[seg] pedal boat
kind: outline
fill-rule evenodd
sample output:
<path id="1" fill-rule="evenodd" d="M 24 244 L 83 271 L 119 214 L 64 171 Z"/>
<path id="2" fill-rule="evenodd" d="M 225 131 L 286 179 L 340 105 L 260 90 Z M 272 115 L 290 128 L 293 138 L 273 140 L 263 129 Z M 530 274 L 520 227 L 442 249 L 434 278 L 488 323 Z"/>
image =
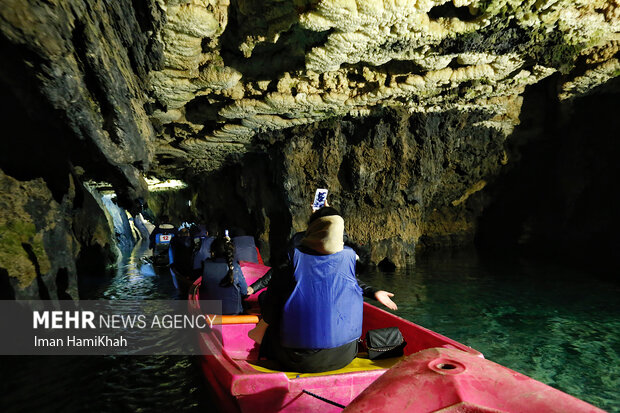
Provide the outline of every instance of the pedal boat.
<path id="1" fill-rule="evenodd" d="M 390 368 L 407 356 L 432 348 L 449 349 L 482 359 L 482 354 L 467 346 L 364 302 L 363 315 L 363 338 L 367 330 L 395 326 L 399 327 L 407 343 L 403 357 L 374 361 L 369 360 L 362 352 L 351 364 L 340 370 L 321 373 L 280 372 L 272 361 L 258 359 L 258 345 L 247 336 L 259 320 L 259 315 L 255 314 L 218 317 L 218 327 L 199 334 L 199 343 L 202 351 L 201 362 L 204 374 L 213 391 L 221 412 L 253 412 L 257 413 L 290 412 L 308 412 L 319 411 L 323 413 L 341 411 L 343 407 L 337 407 L 306 393 L 310 393 L 341 405 L 346 406 Z M 249 285 L 268 271 L 269 267 L 259 264 L 241 262 L 242 270 Z M 191 312 L 199 312 L 199 277 L 189 289 L 189 307 Z M 258 292 L 247 298 L 252 303 L 257 304 Z"/>

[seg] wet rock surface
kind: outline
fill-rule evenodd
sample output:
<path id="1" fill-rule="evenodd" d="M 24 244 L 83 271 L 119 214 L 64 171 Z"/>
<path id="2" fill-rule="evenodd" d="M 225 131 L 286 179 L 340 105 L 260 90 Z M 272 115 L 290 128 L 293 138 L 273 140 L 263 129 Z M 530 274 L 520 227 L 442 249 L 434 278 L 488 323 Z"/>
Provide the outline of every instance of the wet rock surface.
<path id="1" fill-rule="evenodd" d="M 0 154 L 3 187 L 1 193 L 3 229 L 1 239 L 2 260 L 0 277 L 8 295 L 19 298 L 77 298 L 77 273 L 83 271 L 102 271 L 117 259 L 114 233 L 100 204 L 80 183 L 87 179 L 105 180 L 114 186 L 121 204 L 129 210 L 137 210 L 137 198 L 146 198 L 147 190 L 142 174 L 152 161 L 154 132 L 145 110 L 147 88 L 146 73 L 159 65 L 162 50 L 152 35 L 162 17 L 153 3 L 135 2 L 75 1 L 39 2 L 3 1 L 0 10 L 0 46 L 3 56 L 0 68 L 0 115 L 4 129 Z"/>
<path id="2" fill-rule="evenodd" d="M 295 231 L 303 230 L 310 213 L 311 195 L 306 188 L 330 188 L 329 202 L 344 214 L 348 234 L 352 241 L 365 249 L 374 265 L 386 259 L 399 266 L 404 265 L 408 256 L 412 256 L 416 247 L 459 246 L 469 242 L 473 235 L 473 218 L 481 212 L 479 208 L 466 208 L 466 199 L 484 187 L 485 177 L 497 173 L 502 161 L 504 134 L 478 125 L 490 116 L 483 112 L 463 114 L 457 111 L 422 114 L 410 114 L 401 110 L 387 110 L 381 116 L 320 123 L 311 127 L 297 127 L 270 138 L 282 142 L 274 144 L 283 165 L 280 186 L 286 189 L 286 201 Z"/>
<path id="3" fill-rule="evenodd" d="M 34 133 L 25 140 L 25 147 L 12 143 L 3 155 L 3 168 L 28 170 L 28 152 L 49 147 L 45 164 L 66 169 L 67 162 L 81 167 L 93 178 L 109 181 L 114 184 L 124 205 L 131 209 L 135 198 L 146 195 L 146 185 L 141 175 L 151 163 L 154 132 L 145 110 L 147 88 L 145 74 L 159 64 L 161 52 L 151 35 L 162 15 L 149 14 L 158 10 L 153 3 L 122 1 L 74 1 L 40 2 L 4 1 L 0 13 L 0 40 L 4 62 L 1 69 L 2 95 L 3 105 L 12 105 L 17 117 L 6 117 L 9 122 L 37 123 L 43 127 L 43 136 Z M 22 164 L 17 166 L 11 165 L 11 156 Z M 38 172 L 41 168 L 34 165 L 32 170 Z"/>
<path id="4" fill-rule="evenodd" d="M 111 262 L 116 260 L 116 243 L 107 218 L 100 205 L 89 191 L 71 176 L 69 189 L 60 202 L 56 201 L 43 179 L 19 181 L 0 171 L 0 275 L 3 297 L 21 299 L 78 299 L 77 276 L 78 272 L 95 270 L 100 272 Z"/>

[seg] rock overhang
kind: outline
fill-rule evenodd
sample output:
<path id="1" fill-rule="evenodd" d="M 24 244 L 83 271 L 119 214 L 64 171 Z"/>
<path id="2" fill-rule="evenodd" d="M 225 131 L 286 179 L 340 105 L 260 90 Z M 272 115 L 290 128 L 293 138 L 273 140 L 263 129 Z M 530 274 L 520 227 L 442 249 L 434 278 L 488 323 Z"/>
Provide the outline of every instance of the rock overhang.
<path id="1" fill-rule="evenodd" d="M 168 18 L 159 35 L 164 47 L 164 69 L 149 74 L 156 109 L 150 117 L 160 128 L 156 149 L 156 170 L 158 156 L 177 156 L 196 173 L 218 169 L 230 159 L 254 149 L 257 135 L 342 116 L 362 117 L 378 113 L 387 107 L 400 107 L 411 113 L 425 112 L 486 110 L 496 115 L 486 122 L 487 127 L 500 128 L 508 135 L 518 122 L 514 107 L 526 87 L 558 72 L 563 75 L 559 95 L 563 100 L 581 94 L 617 75 L 620 68 L 617 55 L 620 26 L 616 1 L 522 1 L 499 0 L 409 1 L 343 0 L 319 1 L 161 1 L 159 3 Z"/>

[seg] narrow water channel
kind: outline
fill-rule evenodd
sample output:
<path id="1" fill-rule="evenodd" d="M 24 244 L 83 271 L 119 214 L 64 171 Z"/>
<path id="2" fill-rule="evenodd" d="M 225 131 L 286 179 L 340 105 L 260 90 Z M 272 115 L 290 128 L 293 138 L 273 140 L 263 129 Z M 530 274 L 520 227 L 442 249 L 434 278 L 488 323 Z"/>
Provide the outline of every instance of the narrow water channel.
<path id="1" fill-rule="evenodd" d="M 0 412 L 128 412 L 214 412 L 208 389 L 202 378 L 200 367 L 195 358 L 187 356 L 23 356 L 0 358 L 2 377 L 0 381 Z M 124 256 L 117 270 L 102 278 L 85 276 L 80 279 L 80 298 L 94 300 L 99 299 L 180 299 L 167 268 L 159 269 L 143 259 L 150 252 L 144 244 L 138 243 L 131 253 Z"/>
<path id="2" fill-rule="evenodd" d="M 407 268 L 390 273 L 371 271 L 363 276 L 364 282 L 396 293 L 395 300 L 399 306 L 398 315 L 464 343 L 484 353 L 487 358 L 542 381 L 611 412 L 620 412 L 620 286 L 582 270 L 576 270 L 553 264 L 515 259 L 483 259 L 473 252 L 465 251 L 453 254 L 436 255 L 418 260 Z M 196 359 L 192 357 L 144 356 L 67 357 L 1 357 L 0 411 L 5 412 L 109 412 L 138 411 L 213 412 L 214 407 Z M 158 270 L 141 258 L 149 251 L 140 243 L 123 261 L 118 270 L 105 278 L 82 277 L 80 285 L 81 299 L 162 299 L 179 298 L 167 270 Z"/>

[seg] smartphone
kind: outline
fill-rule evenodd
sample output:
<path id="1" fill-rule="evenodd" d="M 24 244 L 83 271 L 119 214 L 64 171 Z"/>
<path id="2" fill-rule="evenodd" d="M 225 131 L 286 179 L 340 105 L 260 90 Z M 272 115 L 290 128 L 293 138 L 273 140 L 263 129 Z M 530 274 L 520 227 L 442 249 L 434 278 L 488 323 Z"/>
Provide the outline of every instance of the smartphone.
<path id="1" fill-rule="evenodd" d="M 313 205 L 312 204 L 313 210 L 317 210 L 325 206 L 326 199 L 327 197 L 328 191 L 329 190 L 320 188 L 316 190 Z"/>

